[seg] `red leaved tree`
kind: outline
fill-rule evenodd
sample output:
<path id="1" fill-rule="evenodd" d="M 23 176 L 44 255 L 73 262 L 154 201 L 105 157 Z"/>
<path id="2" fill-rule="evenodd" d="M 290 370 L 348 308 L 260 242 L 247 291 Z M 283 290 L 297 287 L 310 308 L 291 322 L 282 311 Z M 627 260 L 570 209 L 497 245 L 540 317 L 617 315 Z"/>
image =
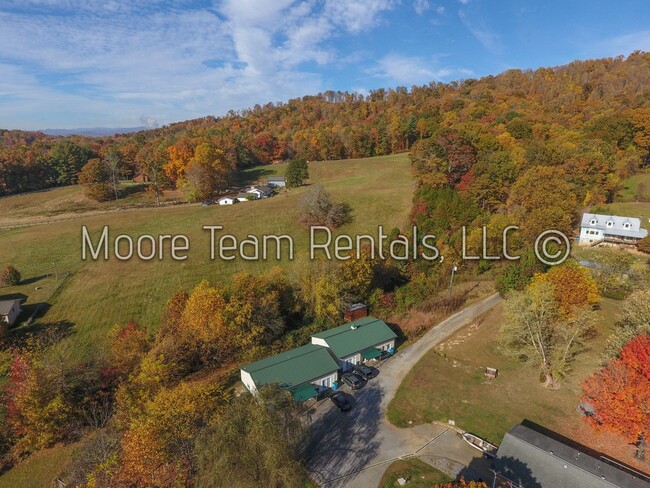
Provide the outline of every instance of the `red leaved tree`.
<path id="1" fill-rule="evenodd" d="M 632 340 L 623 347 L 618 358 L 613 359 L 604 367 L 585 380 L 583 384 L 583 401 L 590 403 L 595 408 L 595 415 L 584 418 L 597 429 L 603 429 L 611 431 L 620 435 L 630 442 L 637 442 L 640 435 L 647 439 L 650 434 L 650 335 L 641 335 Z"/>

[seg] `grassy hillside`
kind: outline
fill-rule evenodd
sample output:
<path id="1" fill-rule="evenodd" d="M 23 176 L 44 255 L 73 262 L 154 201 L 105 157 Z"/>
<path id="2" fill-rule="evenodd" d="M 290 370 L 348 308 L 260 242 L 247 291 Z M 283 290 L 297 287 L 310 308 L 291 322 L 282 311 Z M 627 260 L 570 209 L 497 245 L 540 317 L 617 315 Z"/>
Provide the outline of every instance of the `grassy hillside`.
<path id="1" fill-rule="evenodd" d="M 2 289 L 2 295 L 19 294 L 26 296 L 28 305 L 46 301 L 52 306 L 40 324 L 62 323 L 73 327 L 74 333 L 71 338 L 81 355 L 87 354 L 103 339 L 108 328 L 118 323 L 134 320 L 149 327 L 156 327 L 164 304 L 170 295 L 179 288 L 189 289 L 203 279 L 214 281 L 225 280 L 233 273 L 241 271 L 259 272 L 279 264 L 293 274 L 308 251 L 308 230 L 298 223 L 300 201 L 309 187 L 303 187 L 265 200 L 243 203 L 233 206 L 189 206 L 139 209 L 98 215 L 84 214 L 73 220 L 0 232 L 0 254 L 3 262 L 14 264 L 22 273 L 26 283 L 20 286 Z M 337 200 L 349 203 L 354 210 L 354 221 L 339 230 L 346 233 L 376 233 L 379 223 L 388 229 L 403 225 L 409 210 L 413 189 L 407 156 L 403 154 L 367 159 L 310 163 L 311 183 L 321 183 Z M 186 234 L 192 243 L 188 258 L 185 262 L 177 262 L 167 257 L 160 261 L 145 262 L 135 259 L 124 263 L 116 260 L 93 262 L 81 260 L 81 225 L 87 225 L 92 235 L 97 236 L 104 225 L 108 225 L 112 234 L 125 233 L 136 237 L 142 234 Z M 223 225 L 225 231 L 242 238 L 249 234 L 260 236 L 268 233 L 289 234 L 294 238 L 296 258 L 294 262 L 269 260 L 264 262 L 210 260 L 209 234 L 202 229 L 202 225 Z M 50 298 L 57 281 L 53 273 L 61 274 L 70 273 L 54 296 Z M 62 199 L 74 189 L 67 188 L 50 191 L 53 200 Z M 2 205 L 11 206 L 13 199 L 23 201 L 28 195 L 3 199 Z M 272 168 L 281 174 L 284 170 L 281 164 Z M 246 177 L 260 174 L 259 168 Z"/>

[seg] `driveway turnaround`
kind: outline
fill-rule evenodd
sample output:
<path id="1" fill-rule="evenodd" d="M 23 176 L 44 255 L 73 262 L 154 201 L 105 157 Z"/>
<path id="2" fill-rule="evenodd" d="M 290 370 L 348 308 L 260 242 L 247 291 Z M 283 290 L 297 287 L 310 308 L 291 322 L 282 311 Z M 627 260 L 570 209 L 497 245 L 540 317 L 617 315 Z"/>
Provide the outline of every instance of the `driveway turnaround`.
<path id="1" fill-rule="evenodd" d="M 482 458 L 482 454 L 465 443 L 454 430 L 441 425 L 427 424 L 405 429 L 397 428 L 388 422 L 385 415 L 388 405 L 404 377 L 426 352 L 493 307 L 501 301 L 499 294 L 495 294 L 456 313 L 433 328 L 414 344 L 399 350 L 397 354 L 382 364 L 375 378 L 369 380 L 365 386 L 351 395 L 345 390 L 353 406 L 350 412 L 340 412 L 328 400 L 319 404 L 313 416 L 307 453 L 307 465 L 316 482 L 329 488 L 357 487 L 362 488 L 376 488 L 388 465 L 396 459 L 417 456 L 449 474 L 457 475 L 462 474 L 467 478 L 489 477 L 488 462 Z"/>

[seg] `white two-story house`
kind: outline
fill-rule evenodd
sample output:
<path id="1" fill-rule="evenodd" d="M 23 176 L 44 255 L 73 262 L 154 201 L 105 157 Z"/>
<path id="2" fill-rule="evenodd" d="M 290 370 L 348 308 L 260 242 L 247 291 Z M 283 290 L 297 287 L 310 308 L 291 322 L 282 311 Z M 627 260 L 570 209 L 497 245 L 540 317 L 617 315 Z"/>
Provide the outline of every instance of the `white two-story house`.
<path id="1" fill-rule="evenodd" d="M 579 244 L 587 246 L 603 243 L 614 244 L 636 244 L 637 241 L 647 236 L 649 231 L 641 228 L 641 220 L 638 218 L 586 213 L 582 217 Z"/>

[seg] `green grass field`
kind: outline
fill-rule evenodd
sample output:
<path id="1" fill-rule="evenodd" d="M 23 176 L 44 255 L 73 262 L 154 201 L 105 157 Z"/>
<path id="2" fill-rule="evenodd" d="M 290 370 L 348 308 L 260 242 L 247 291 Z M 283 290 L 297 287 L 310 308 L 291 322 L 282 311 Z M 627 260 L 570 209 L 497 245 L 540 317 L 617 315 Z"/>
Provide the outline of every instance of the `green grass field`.
<path id="1" fill-rule="evenodd" d="M 639 183 L 644 182 L 642 183 L 650 184 L 650 173 L 639 173 L 625 180 L 623 187 L 618 193 L 616 200 L 622 202 L 635 202 L 639 194 Z"/>
<path id="2" fill-rule="evenodd" d="M 387 469 L 377 488 L 393 488 L 399 486 L 397 480 L 402 477 L 408 480 L 407 486 L 414 488 L 430 488 L 439 483 L 445 483 L 453 480 L 453 479 L 419 459 L 415 458 L 399 460 L 392 463 Z"/>
<path id="3" fill-rule="evenodd" d="M 521 363 L 504 355 L 498 350 L 497 337 L 499 325 L 503 322 L 503 307 L 499 305 L 480 320 L 462 330 L 440 346 L 428 352 L 404 379 L 388 409 L 388 418 L 394 424 L 401 427 L 435 421 L 447 422 L 451 418 L 459 427 L 499 444 L 506 431 L 526 418 L 566 435 L 570 424 L 581 422 L 575 406 L 579 403 L 580 385 L 583 379 L 599 366 L 605 342 L 613 325 L 621 302 L 606 299 L 602 302 L 596 336 L 590 343 L 590 349 L 578 357 L 568 378 L 563 381 L 559 390 L 544 389 L 536 373 Z M 493 381 L 486 380 L 483 375 L 485 367 L 499 368 L 499 377 Z"/>
<path id="4" fill-rule="evenodd" d="M 2 296 L 19 294 L 27 297 L 27 306 L 49 299 L 57 280 L 53 274 L 71 273 L 50 302 L 51 307 L 40 323 L 45 324 L 59 323 L 72 326 L 71 342 L 81 357 L 97 349 L 111 326 L 133 320 L 153 329 L 157 326 L 165 302 L 173 292 L 181 288 L 189 290 L 204 278 L 217 283 L 240 271 L 260 272 L 280 264 L 291 276 L 308 257 L 309 231 L 298 222 L 300 202 L 309 187 L 305 186 L 264 200 L 242 203 L 232 206 L 187 206 L 139 209 L 94 215 L 81 215 L 74 220 L 0 231 L 0 253 L 3 263 L 11 263 L 21 271 L 25 282 L 20 286 L 1 289 Z M 376 234 L 378 225 L 382 224 L 389 230 L 406 222 L 413 190 L 408 158 L 404 154 L 368 159 L 310 163 L 310 183 L 321 183 L 337 200 L 349 203 L 353 207 L 354 221 L 338 231 L 353 234 L 370 232 Z M 112 236 L 123 233 L 136 237 L 143 234 L 184 234 L 191 240 L 189 259 L 181 263 L 167 257 L 162 260 L 144 261 L 134 258 L 127 262 L 112 259 L 96 262 L 81 260 L 81 225 L 87 225 L 91 235 L 98 237 L 103 226 L 108 225 Z M 295 260 L 235 261 L 210 260 L 209 233 L 201 229 L 203 225 L 222 225 L 225 231 L 243 239 L 247 234 L 290 234 L 295 242 Z M 35 194 L 39 200 L 50 194 L 52 199 L 59 199 L 59 193 L 68 194 L 73 189 L 65 188 Z M 16 208 L 11 199 L 23 201 L 27 196 L 4 198 L 0 203 L 5 208 Z M 269 170 L 257 168 L 248 172 L 245 178 L 250 180 L 259 175 L 267 175 Z M 277 174 L 284 171 L 284 165 L 275 165 L 270 169 Z"/>
<path id="5" fill-rule="evenodd" d="M 74 446 L 70 445 L 64 446 L 60 444 L 51 448 L 40 451 L 30 457 L 0 477 L 0 488 L 26 488 L 39 487 L 48 488 L 53 486 L 56 476 L 63 471 L 71 459 Z"/>

